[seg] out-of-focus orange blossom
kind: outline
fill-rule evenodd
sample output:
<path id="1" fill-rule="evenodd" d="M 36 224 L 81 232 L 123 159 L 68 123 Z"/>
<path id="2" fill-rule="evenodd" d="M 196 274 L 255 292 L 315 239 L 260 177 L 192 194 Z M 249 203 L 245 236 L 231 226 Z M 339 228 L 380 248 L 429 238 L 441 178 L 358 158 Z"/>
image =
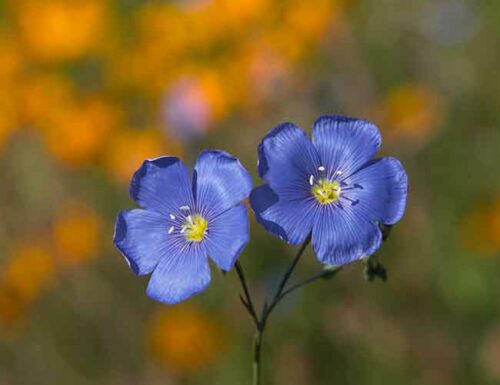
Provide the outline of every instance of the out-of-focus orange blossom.
<path id="1" fill-rule="evenodd" d="M 53 282 L 55 275 L 55 268 L 53 256 L 48 246 L 41 241 L 28 241 L 15 246 L 10 256 L 6 266 L 2 267 L 2 283 L 11 289 L 21 301 L 30 302 L 38 298 L 40 292 L 48 288 Z"/>
<path id="2" fill-rule="evenodd" d="M 16 101 L 17 97 L 17 92 L 16 88 L 24 65 L 24 59 L 22 55 L 11 36 L 0 31 L 0 82 L 1 86 L 0 91 L 0 150 L 12 134 L 18 129 L 19 123 L 19 112 Z"/>
<path id="3" fill-rule="evenodd" d="M 385 133 L 389 139 L 396 139 L 400 138 L 405 139 L 422 141 L 432 135 L 438 128 L 444 116 L 444 106 L 442 97 L 430 87 L 424 84 L 416 83 L 408 83 L 399 86 L 391 90 L 387 95 L 381 108 L 382 120 L 383 122 L 382 127 L 387 128 Z"/>
<path id="4" fill-rule="evenodd" d="M 106 11 L 106 0 L 88 0 L 84 1 L 68 0 L 31 0 L 27 1 L 12 2 L 16 16 L 20 35 L 25 46 L 30 55 L 39 61 L 54 62 L 77 59 L 94 51 L 105 31 Z"/>
<path id="5" fill-rule="evenodd" d="M 65 266 L 76 267 L 86 264 L 96 258 L 101 248 L 102 243 L 101 232 L 103 225 L 102 220 L 92 208 L 83 203 L 71 203 L 61 209 L 59 215 L 54 221 L 52 235 L 52 241 L 56 257 L 59 263 Z"/>
<path id="6" fill-rule="evenodd" d="M 155 158 L 166 154 L 176 156 L 182 156 L 182 147 L 172 139 L 166 140 L 161 134 L 159 130 L 151 128 L 152 129 L 124 129 L 120 130 L 119 134 L 113 137 L 104 153 L 104 167 L 108 171 L 112 178 L 120 182 L 128 183 L 132 175 L 140 166 L 145 159 Z"/>
<path id="7" fill-rule="evenodd" d="M 4 91 L 0 91 L 0 117 L 1 115 L 0 124 L 0 151 L 13 133 L 17 130 L 18 126 L 18 122 L 16 112 L 15 105 L 12 100 L 12 98 L 5 94 Z"/>
<path id="8" fill-rule="evenodd" d="M 18 107 L 21 121 L 24 126 L 31 129 L 37 129 L 41 131 L 49 125 L 53 123 L 60 114 L 73 108 L 75 96 L 75 87 L 69 79 L 55 72 L 44 72 L 40 73 L 34 73 L 27 75 L 21 83 L 17 85 L 17 91 L 19 95 L 18 102 Z"/>
<path id="9" fill-rule="evenodd" d="M 464 217 L 460 225 L 460 241 L 465 248 L 473 252 L 488 256 L 499 255 L 500 251 L 500 197 L 498 197 L 492 202 L 482 202 Z"/>
<path id="10" fill-rule="evenodd" d="M 240 31 L 244 31 L 246 26 L 252 26 L 258 23 L 262 26 L 262 21 L 267 19 L 267 15 L 272 11 L 272 0 L 241 0 L 237 2 L 229 0 L 217 0 L 212 2 L 211 6 L 207 11 L 208 15 L 207 16 L 213 20 L 218 20 L 220 26 L 226 27 L 232 33 Z"/>
<path id="11" fill-rule="evenodd" d="M 149 349 L 156 362 L 178 375 L 186 375 L 195 372 L 212 363 L 217 359 L 224 348 L 224 340 L 225 336 L 220 326 L 215 319 L 191 305 L 183 304 L 173 307 L 160 309 L 154 315 L 148 330 L 147 341 Z"/>
<path id="12" fill-rule="evenodd" d="M 320 38 L 335 21 L 340 11 L 338 3 L 328 0 L 319 0 L 314 2 L 306 0 L 300 0 L 296 1 L 292 1 L 290 8 L 286 10 L 285 19 L 286 26 L 291 30 L 291 34 L 302 42 L 295 45 L 301 46 L 303 41 L 306 45 L 308 41 L 314 41 Z"/>
<path id="13" fill-rule="evenodd" d="M 112 104 L 98 97 L 77 101 L 69 109 L 62 109 L 55 114 L 42 132 L 42 136 L 48 150 L 56 159 L 66 166 L 81 166 L 95 163 L 100 156 L 110 134 L 119 127 L 121 119 L 120 111 Z"/>
<path id="14" fill-rule="evenodd" d="M 1 268 L 0 277 L 0 323 L 7 327 L 12 326 L 22 319 L 26 308 L 34 302 L 54 283 L 55 275 L 55 267 L 54 260 L 49 248 L 43 241 L 35 240 L 27 240 L 14 245 L 11 252 Z"/>
<path id="15" fill-rule="evenodd" d="M 238 108 L 238 102 L 251 100 L 252 98 L 241 98 L 241 91 L 232 89 L 239 87 L 241 83 L 251 82 L 255 80 L 245 69 L 252 65 L 244 62 L 245 58 L 253 60 L 242 47 L 260 40 L 264 40 L 271 57 L 279 58 L 281 67 L 290 67 L 307 53 L 318 43 L 340 16 L 343 5 L 336 1 L 321 0 L 317 2 L 297 1 L 286 1 L 279 5 L 267 0 L 237 2 L 225 0 L 216 0 L 187 5 L 183 3 L 149 3 L 140 8 L 136 18 L 137 37 L 130 49 L 123 56 L 117 55 L 114 62 L 116 69 L 115 76 L 119 82 L 137 87 L 152 96 L 161 97 L 165 88 L 170 86 L 190 68 L 197 67 L 203 72 L 210 68 L 217 73 L 218 78 L 223 79 L 226 86 L 224 95 L 229 101 L 228 105 Z M 257 91 L 254 98 L 263 97 Z"/>

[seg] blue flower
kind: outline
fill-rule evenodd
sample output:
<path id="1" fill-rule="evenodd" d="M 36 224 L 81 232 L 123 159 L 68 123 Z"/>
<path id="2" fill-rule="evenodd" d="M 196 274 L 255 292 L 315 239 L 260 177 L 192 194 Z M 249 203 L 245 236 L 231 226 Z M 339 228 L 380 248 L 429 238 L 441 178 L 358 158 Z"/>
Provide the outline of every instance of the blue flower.
<path id="1" fill-rule="evenodd" d="M 115 225 L 114 243 L 127 260 L 132 270 L 138 275 L 152 274 L 147 289 L 147 295 L 156 300 L 169 304 L 174 304 L 184 300 L 205 289 L 211 280 L 208 255 L 221 270 L 228 271 L 232 268 L 238 256 L 248 241 L 249 231 L 247 209 L 241 201 L 248 197 L 252 186 L 250 176 L 237 159 L 222 151 L 203 151 L 197 160 L 191 184 L 188 171 L 183 163 L 176 157 L 163 157 L 152 160 L 146 160 L 133 176 L 130 187 L 130 196 L 142 208 L 119 212 Z"/>
<path id="2" fill-rule="evenodd" d="M 259 147 L 258 174 L 268 183 L 253 190 L 249 199 L 257 219 L 267 230 L 291 244 L 302 243 L 312 233 L 312 244 L 318 259 L 325 264 L 342 265 L 372 254 L 379 248 L 382 240 L 379 223 L 391 225 L 399 221 L 404 214 L 407 195 L 407 176 L 400 162 L 390 157 L 372 160 L 381 144 L 381 137 L 377 127 L 368 121 L 340 116 L 322 116 L 315 122 L 311 142 L 303 131 L 291 123 L 285 123 L 276 127 L 264 138 Z"/>

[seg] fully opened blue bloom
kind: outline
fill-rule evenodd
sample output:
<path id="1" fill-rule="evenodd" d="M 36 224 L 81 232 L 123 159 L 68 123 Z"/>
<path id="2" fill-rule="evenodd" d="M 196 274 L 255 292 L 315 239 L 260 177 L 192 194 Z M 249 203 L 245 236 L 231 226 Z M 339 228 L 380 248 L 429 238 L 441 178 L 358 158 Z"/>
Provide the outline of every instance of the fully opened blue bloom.
<path id="1" fill-rule="evenodd" d="M 404 213 L 407 195 L 407 176 L 400 162 L 390 157 L 372 160 L 381 144 L 381 137 L 377 127 L 368 121 L 340 116 L 322 116 L 315 122 L 311 142 L 303 131 L 291 123 L 285 123 L 276 127 L 264 138 L 259 147 L 258 174 L 268 183 L 253 190 L 250 199 L 258 221 L 269 231 L 292 244 L 302 243 L 312 233 L 313 246 L 320 263 L 342 265 L 372 254 L 379 248 L 382 238 L 378 223 L 391 225 L 399 221 Z"/>
<path id="2" fill-rule="evenodd" d="M 119 213 L 116 221 L 114 243 L 124 256 L 135 273 L 139 275 L 152 274 L 146 292 L 151 298 L 169 304 L 177 303 L 205 289 L 211 280 L 208 255 L 220 269 L 227 271 L 231 269 L 240 253 L 248 241 L 249 231 L 247 209 L 241 201 L 248 197 L 252 186 L 250 176 L 237 159 L 222 151 L 203 151 L 197 160 L 191 182 L 188 171 L 183 163 L 176 157 L 163 157 L 152 160 L 146 160 L 133 177 L 130 186 L 130 195 L 142 209 L 127 210 Z"/>

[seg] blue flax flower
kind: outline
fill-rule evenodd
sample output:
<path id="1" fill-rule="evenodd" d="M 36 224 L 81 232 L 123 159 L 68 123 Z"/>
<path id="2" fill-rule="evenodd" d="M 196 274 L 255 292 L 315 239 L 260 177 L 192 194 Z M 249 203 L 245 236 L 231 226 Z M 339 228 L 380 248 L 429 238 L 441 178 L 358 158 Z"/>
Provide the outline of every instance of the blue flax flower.
<path id="1" fill-rule="evenodd" d="M 125 210 L 119 213 L 116 221 L 114 243 L 124 256 L 135 273 L 139 275 L 152 274 L 146 292 L 151 298 L 169 304 L 180 302 L 205 289 L 211 280 L 208 255 L 220 269 L 227 271 L 231 269 L 240 253 L 248 241 L 249 231 L 247 209 L 241 201 L 249 196 L 252 184 L 250 176 L 237 159 L 222 151 L 204 151 L 200 155 L 194 168 L 192 183 L 185 165 L 178 158 L 166 156 L 152 160 L 146 160 L 133 176 L 130 187 L 130 196 L 142 209 Z"/>
<path id="2" fill-rule="evenodd" d="M 391 225 L 400 220 L 405 210 L 407 191 L 407 176 L 400 162 L 390 157 L 372 160 L 381 144 L 381 137 L 377 127 L 368 121 L 340 116 L 322 116 L 315 122 L 311 142 L 303 131 L 292 123 L 285 123 L 276 127 L 264 138 L 259 147 L 258 173 L 268 183 L 253 190 L 250 199 L 258 221 L 269 231 L 289 243 L 296 244 L 303 242 L 312 233 L 312 245 L 321 263 L 340 265 L 371 255 L 379 248 L 382 238 L 378 223 Z"/>

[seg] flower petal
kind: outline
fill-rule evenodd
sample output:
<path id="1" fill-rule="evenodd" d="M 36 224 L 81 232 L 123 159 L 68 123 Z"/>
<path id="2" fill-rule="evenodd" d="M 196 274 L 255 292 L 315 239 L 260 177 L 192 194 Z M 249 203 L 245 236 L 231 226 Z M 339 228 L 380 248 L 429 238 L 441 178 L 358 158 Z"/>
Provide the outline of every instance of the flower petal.
<path id="1" fill-rule="evenodd" d="M 198 244 L 194 245 L 178 244 L 178 246 L 172 245 L 169 250 L 167 256 L 163 258 L 154 271 L 149 282 L 147 289 L 147 295 L 153 299 L 171 305 L 182 301 L 204 290 L 209 284 L 211 279 L 209 266 L 205 248 Z"/>
<path id="2" fill-rule="evenodd" d="M 243 203 L 226 211 L 209 222 L 208 232 L 206 238 L 206 246 L 209 255 L 219 268 L 225 271 L 231 270 L 237 258 L 249 240 L 249 228 L 247 208 Z"/>
<path id="3" fill-rule="evenodd" d="M 322 166 L 324 166 L 330 176 L 340 173 L 347 176 L 356 171 L 373 157 L 379 148 L 381 143 L 381 137 L 378 128 L 373 124 L 365 120 L 346 117 L 338 115 L 327 116 L 319 117 L 314 124 L 312 137 L 312 141 L 318 152 L 321 159 Z"/>
<path id="4" fill-rule="evenodd" d="M 320 262 L 326 264 L 343 265 L 372 254 L 379 248 L 382 240 L 381 233 L 377 225 L 368 219 L 356 214 L 353 206 L 345 205 L 341 207 L 330 205 L 323 207 L 314 226 L 312 234 L 312 241 L 314 250 Z"/>
<path id="5" fill-rule="evenodd" d="M 194 169 L 193 184 L 194 193 L 196 197 L 197 204 L 212 215 L 217 215 L 239 203 L 249 195 L 252 187 L 252 180 L 246 169 L 242 166 L 238 159 L 223 151 L 203 151 L 200 155 L 197 161 Z"/>
<path id="6" fill-rule="evenodd" d="M 390 225 L 394 224 L 402 218 L 405 210 L 407 197 L 408 181 L 407 175 L 401 164 L 397 159 L 391 157 L 387 157 L 371 162 L 344 181 L 351 185 L 357 185 L 363 187 L 350 191 L 348 197 L 358 202 L 354 209 L 363 213 L 363 215 L 375 221 Z"/>
<path id="7" fill-rule="evenodd" d="M 156 212 L 138 209 L 120 212 L 117 217 L 113 242 L 126 259 L 134 273 L 138 275 L 150 274 L 163 256 L 169 244 L 167 233 L 167 219 L 162 215 Z"/>
<path id="8" fill-rule="evenodd" d="M 189 174 L 185 166 L 178 158 L 167 156 L 144 161 L 142 165 L 134 174 L 130 185 L 130 194 L 133 200 L 142 207 L 165 214 L 177 211 L 180 206 L 191 206 L 193 203 L 191 184 L 189 178 Z"/>
<path id="9" fill-rule="evenodd" d="M 295 244 L 302 243 L 310 233 L 312 228 L 315 213 L 314 206 L 310 201 L 302 200 L 287 200 L 277 195 L 267 184 L 254 189 L 250 196 L 251 206 L 255 213 L 257 221 L 268 231 L 289 243 Z"/>
<path id="10" fill-rule="evenodd" d="M 259 146 L 258 153 L 259 157 L 258 170 L 259 174 L 281 198 L 285 197 L 291 199 L 304 199 L 310 194 L 310 187 L 309 182 L 311 175 L 316 175 L 317 169 L 320 165 L 320 160 L 316 150 L 303 130 L 291 123 L 284 123 L 274 128 L 264 139 Z"/>

